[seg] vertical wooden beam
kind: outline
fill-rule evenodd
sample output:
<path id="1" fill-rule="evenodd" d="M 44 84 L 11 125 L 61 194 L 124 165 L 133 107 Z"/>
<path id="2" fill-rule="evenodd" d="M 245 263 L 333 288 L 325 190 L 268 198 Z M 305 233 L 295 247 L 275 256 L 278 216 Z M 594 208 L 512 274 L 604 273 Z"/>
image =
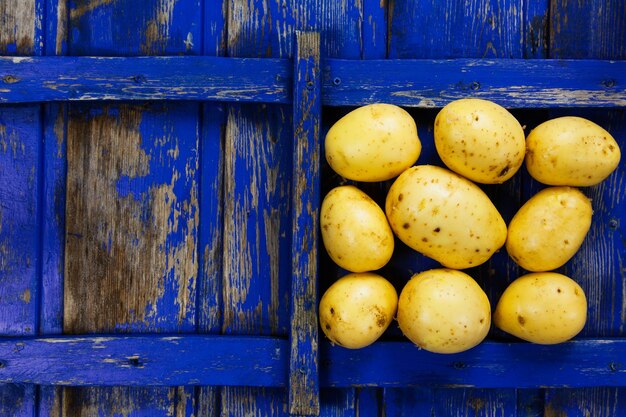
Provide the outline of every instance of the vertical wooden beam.
<path id="1" fill-rule="evenodd" d="M 318 347 L 317 296 L 317 271 L 318 223 L 320 199 L 320 130 L 321 116 L 320 37 L 318 32 L 296 32 L 296 50 L 294 59 L 293 116 L 294 146 L 293 150 L 292 191 L 292 269 L 291 348 L 289 390 L 289 409 L 291 414 L 310 415 L 319 415 Z"/>

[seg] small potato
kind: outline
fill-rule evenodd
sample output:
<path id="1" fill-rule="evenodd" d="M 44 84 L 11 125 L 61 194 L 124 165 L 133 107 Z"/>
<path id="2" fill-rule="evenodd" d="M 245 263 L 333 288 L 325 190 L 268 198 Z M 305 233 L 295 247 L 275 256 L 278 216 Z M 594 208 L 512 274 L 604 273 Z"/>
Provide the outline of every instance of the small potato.
<path id="1" fill-rule="evenodd" d="M 421 143 L 418 137 L 416 123 L 407 111 L 397 106 L 388 104 L 372 104 L 355 109 L 343 117 L 332 126 L 325 137 L 325 153 L 327 161 L 333 170 L 344 178 L 357 181 L 370 182 L 382 181 L 394 178 L 417 161 L 421 151 Z"/>
<path id="2" fill-rule="evenodd" d="M 621 155 L 619 146 L 611 134 L 597 124 L 580 117 L 567 116 L 549 120 L 541 124 L 531 131 L 527 138 L 527 145 L 526 166 L 530 175 L 541 183 L 549 185 L 590 186 L 598 184 L 609 176 L 615 170 L 619 163 Z"/>
<path id="3" fill-rule="evenodd" d="M 419 347 L 432 352 L 441 353 L 455 353 L 467 350 L 479 344 L 486 336 L 490 328 L 491 318 L 490 302 L 482 289 L 470 276 L 463 272 L 449 269 L 434 269 L 414 275 L 404 287 L 399 298 L 397 320 L 403 334 Z"/>
<path id="4" fill-rule="evenodd" d="M 394 249 L 394 236 L 383 211 L 367 194 L 355 187 L 347 185 L 334 188 L 326 196 L 321 204 L 320 222 L 323 244 L 332 260 L 341 267 L 352 272 L 362 272 L 380 269 L 390 260 Z"/>
<path id="5" fill-rule="evenodd" d="M 439 262 L 447 268 L 462 269 L 476 266 L 485 262 L 499 249 L 504 245 L 506 237 L 506 224 L 496 208 L 483 191 L 474 183 L 446 169 L 429 165 L 419 165 L 408 169 L 400 175 L 392 185 L 387 195 L 385 209 L 392 229 L 401 241 L 413 249 Z"/>
<path id="6" fill-rule="evenodd" d="M 469 179 L 479 183 L 492 184 L 502 183 L 512 177 L 523 164 L 526 146 L 524 130 L 517 119 L 505 108 L 488 100 L 469 98 L 456 100 L 443 107 L 436 117 L 434 127 L 434 139 L 437 151 L 445 165 L 453 171 Z"/>
<path id="7" fill-rule="evenodd" d="M 356 349 L 370 345 L 382 335 L 391 323 L 396 312 L 398 299 L 396 290 L 391 283 L 381 276 L 374 273 L 352 273 L 341 278 L 329 287 L 320 300 L 319 311 L 320 324 L 324 333 L 332 342 L 345 348 Z"/>
<path id="8" fill-rule="evenodd" d="M 562 274 L 551 272 L 539 272 L 525 275 L 517 279 L 507 287 L 497 304 L 493 319 L 495 326 L 506 332 L 524 340 L 540 344 L 557 344 L 571 339 L 582 330 L 586 322 L 587 306 L 586 296 L 582 288 L 570 278 Z"/>
<path id="9" fill-rule="evenodd" d="M 593 212 L 590 200 L 578 189 L 569 187 L 549 187 L 537 193 L 524 204 L 515 215 L 509 224 L 506 244 L 506 249 L 511 258 L 524 269 L 535 272 L 548 271 L 558 268 L 563 265 L 574 256 L 582 244 L 590 228 Z"/>

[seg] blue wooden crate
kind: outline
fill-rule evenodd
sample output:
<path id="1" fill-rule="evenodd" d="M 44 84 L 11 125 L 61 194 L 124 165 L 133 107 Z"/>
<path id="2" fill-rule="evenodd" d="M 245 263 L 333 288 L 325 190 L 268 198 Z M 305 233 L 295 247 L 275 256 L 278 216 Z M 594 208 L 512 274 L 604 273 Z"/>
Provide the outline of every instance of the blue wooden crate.
<path id="1" fill-rule="evenodd" d="M 439 163 L 430 144 L 435 110 L 455 98 L 478 95 L 509 107 L 527 128 L 558 114 L 581 114 L 609 128 L 624 149 L 626 88 L 624 4 L 618 1 L 583 5 L 566 2 L 471 2 L 461 7 L 452 2 L 303 2 L 299 4 L 226 1 L 222 5 L 198 0 L 129 2 L 119 1 L 8 0 L 1 5 L 0 52 L 37 57 L 0 58 L 1 210 L 1 323 L 4 340 L 0 341 L 0 415 L 274 415 L 297 414 L 351 415 L 624 415 L 624 401 L 624 239 L 624 163 L 605 184 L 585 190 L 596 203 L 593 228 L 580 254 L 563 269 L 580 280 L 590 300 L 588 325 L 575 341 L 551 347 L 523 344 L 494 331 L 481 346 L 459 355 L 435 355 L 415 349 L 392 328 L 376 345 L 355 352 L 332 346 L 319 337 L 315 314 L 318 294 L 337 276 L 316 239 L 320 193 L 337 182 L 320 157 L 321 138 L 331 122 L 355 106 L 382 100 L 405 106 L 418 122 L 425 147 L 419 162 Z M 471 271 L 495 302 L 508 282 L 521 272 L 501 253 L 487 267 Z M 522 172 L 503 188 L 486 188 L 506 218 L 539 186 Z M 405 249 L 398 252 L 388 272 L 400 288 L 408 273 L 432 264 Z M 44 55 L 94 55 L 90 57 L 53 57 Z"/>

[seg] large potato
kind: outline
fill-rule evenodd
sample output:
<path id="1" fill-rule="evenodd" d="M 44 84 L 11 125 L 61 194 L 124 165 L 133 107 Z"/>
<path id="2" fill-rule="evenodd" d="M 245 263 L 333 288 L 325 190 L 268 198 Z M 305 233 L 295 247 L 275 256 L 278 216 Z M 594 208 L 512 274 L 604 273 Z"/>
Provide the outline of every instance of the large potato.
<path id="1" fill-rule="evenodd" d="M 394 240 L 393 233 L 380 206 L 365 193 L 354 186 L 347 185 L 334 188 L 326 195 L 321 205 L 320 218 L 321 233 L 324 246 L 332 260 L 341 267 L 351 272 L 362 272 L 380 269 L 388 262 L 392 255 L 394 247 Z"/>
<path id="2" fill-rule="evenodd" d="M 481 99 L 469 98 L 454 101 L 442 108 L 435 118 L 434 131 L 434 139 L 438 154 L 447 167 L 473 181 L 488 184 L 501 183 L 512 177 L 523 164 L 525 152 L 525 135 L 522 127 L 515 117 L 503 107 L 493 102 Z"/>
<path id="3" fill-rule="evenodd" d="M 506 237 L 506 224 L 496 208 L 483 191 L 474 183 L 444 168 L 428 165 L 423 165 L 410 168 L 401 174 L 392 185 L 387 195 L 385 209 L 392 229 L 399 239 L 413 249 L 439 262 L 447 268 L 462 269 L 476 266 L 485 262 L 499 249 L 504 245 Z"/>
<path id="4" fill-rule="evenodd" d="M 355 109 L 343 117 L 332 126 L 325 137 L 325 153 L 327 161 L 333 170 L 345 178 L 352 180 L 368 182 L 382 181 L 394 178 L 417 161 L 421 151 L 421 143 L 418 137 L 416 124 L 411 115 L 398 106 L 387 104 L 372 104 Z"/>
<path id="5" fill-rule="evenodd" d="M 441 353 L 455 353 L 467 350 L 479 344 L 486 336 L 490 328 L 491 318 L 490 302 L 482 289 L 470 276 L 463 272 L 449 269 L 434 269 L 414 275 L 404 287 L 399 298 L 397 320 L 403 334 L 419 347 L 432 352 Z"/>
<path id="6" fill-rule="evenodd" d="M 572 338 L 582 330 L 586 322 L 587 306 L 586 297 L 583 290 L 577 283 L 567 276 L 552 272 L 539 272 L 525 275 L 517 279 L 507 287 L 497 304 L 493 319 L 494 325 L 502 330 L 526 341 L 542 344 L 554 344 L 563 342 Z"/>
<path id="7" fill-rule="evenodd" d="M 365 347 L 377 340 L 389 326 L 396 312 L 398 299 L 396 290 L 391 283 L 381 276 L 373 273 L 352 273 L 341 278 L 329 287 L 320 300 L 319 311 L 320 325 L 325 335 L 334 343 L 347 348 L 354 349 Z"/>
<path id="8" fill-rule="evenodd" d="M 574 256 L 582 244 L 591 224 L 593 210 L 589 199 L 576 188 L 566 187 L 549 187 L 537 193 L 524 204 L 515 215 L 509 224 L 506 245 L 507 252 L 513 260 L 526 270 L 536 272 L 553 270 L 563 265 Z"/>
<path id="9" fill-rule="evenodd" d="M 541 183 L 549 185 L 589 186 L 597 184 L 605 179 L 615 170 L 619 163 L 621 154 L 617 143 L 610 133 L 598 125 L 586 119 L 579 117 L 567 116 L 549 120 L 541 124 L 531 131 L 527 138 L 527 145 L 526 166 L 531 176 Z"/>

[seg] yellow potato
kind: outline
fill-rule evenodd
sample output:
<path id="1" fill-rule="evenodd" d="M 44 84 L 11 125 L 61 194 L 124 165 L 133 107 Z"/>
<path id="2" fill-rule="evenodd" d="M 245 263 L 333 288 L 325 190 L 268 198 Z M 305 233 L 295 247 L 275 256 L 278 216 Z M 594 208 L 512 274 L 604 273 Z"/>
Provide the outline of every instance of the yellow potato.
<path id="1" fill-rule="evenodd" d="M 572 338 L 582 330 L 586 322 L 587 306 L 586 297 L 583 290 L 577 283 L 567 276 L 552 272 L 538 272 L 525 275 L 517 279 L 507 287 L 497 305 L 493 319 L 495 325 L 502 330 L 524 340 L 540 344 L 554 344 L 563 342 Z"/>
<path id="2" fill-rule="evenodd" d="M 553 270 L 563 265 L 574 256 L 582 244 L 591 224 L 593 210 L 589 199 L 576 188 L 566 187 L 549 187 L 537 193 L 520 208 L 509 224 L 506 245 L 506 250 L 513 260 L 526 270 L 536 272 Z"/>
<path id="3" fill-rule="evenodd" d="M 439 262 L 447 268 L 462 269 L 476 266 L 485 262 L 499 249 L 504 245 L 506 237 L 506 224 L 496 208 L 484 192 L 474 183 L 444 168 L 428 165 L 421 165 L 410 168 L 401 174 L 392 185 L 387 195 L 385 210 L 392 229 L 399 239 L 413 249 Z"/>
<path id="4" fill-rule="evenodd" d="M 491 318 L 490 302 L 482 289 L 470 276 L 463 272 L 449 269 L 435 269 L 414 275 L 404 287 L 399 298 L 397 320 L 403 334 L 419 347 L 432 352 L 441 353 L 455 353 L 467 350 L 479 344 L 486 336 L 490 328 Z"/>
<path id="5" fill-rule="evenodd" d="M 502 183 L 513 176 L 523 164 L 525 152 L 525 135 L 522 127 L 515 117 L 503 107 L 493 102 L 481 99 L 468 98 L 454 101 L 442 108 L 435 118 L 434 131 L 434 139 L 437 151 L 442 160 L 448 168 L 469 179 L 479 183 L 492 184 Z"/>
<path id="6" fill-rule="evenodd" d="M 341 278 L 328 288 L 320 300 L 319 311 L 320 325 L 325 335 L 334 343 L 347 348 L 356 349 L 370 345 L 374 342 L 386 331 L 396 312 L 398 299 L 396 290 L 391 283 L 381 276 L 373 273 L 352 273 Z"/>
<path id="7" fill-rule="evenodd" d="M 611 134 L 597 124 L 580 117 L 567 116 L 549 120 L 541 124 L 531 131 L 527 138 L 527 145 L 526 166 L 531 176 L 541 183 L 549 185 L 589 186 L 597 184 L 605 179 L 615 170 L 619 163 L 621 155 L 619 146 Z"/>
<path id="8" fill-rule="evenodd" d="M 421 151 L 421 143 L 418 137 L 416 124 L 410 114 L 398 106 L 387 104 L 372 104 L 355 109 L 336 122 L 330 129 L 325 138 L 325 152 L 326 158 L 332 169 L 343 177 L 352 180 L 368 182 L 382 181 L 394 178 L 417 161 Z"/>
<path id="9" fill-rule="evenodd" d="M 394 240 L 393 233 L 380 206 L 365 193 L 352 185 L 335 187 L 325 197 L 321 205 L 320 222 L 323 244 L 332 260 L 341 267 L 352 272 L 362 272 L 380 269 L 390 260 L 394 247 Z"/>

